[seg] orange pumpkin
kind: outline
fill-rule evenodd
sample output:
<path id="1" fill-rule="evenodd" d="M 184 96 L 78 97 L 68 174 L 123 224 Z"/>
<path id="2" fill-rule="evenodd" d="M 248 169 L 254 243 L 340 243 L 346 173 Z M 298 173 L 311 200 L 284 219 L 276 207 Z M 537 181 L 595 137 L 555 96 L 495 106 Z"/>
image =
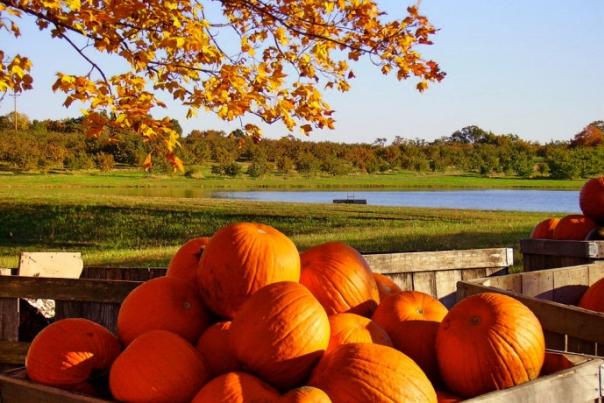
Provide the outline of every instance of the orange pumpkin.
<path id="1" fill-rule="evenodd" d="M 556 226 L 554 230 L 553 239 L 558 240 L 584 240 L 591 231 L 598 227 L 592 220 L 585 216 L 581 215 L 569 215 L 562 218 Z"/>
<path id="2" fill-rule="evenodd" d="M 291 390 L 283 396 L 279 402 L 282 403 L 332 403 L 332 402 L 328 395 L 323 391 L 315 387 L 307 386 L 303 386 L 298 388 Z"/>
<path id="3" fill-rule="evenodd" d="M 240 370 L 240 365 L 233 352 L 229 342 L 231 321 L 225 321 L 216 323 L 208 328 L 201 336 L 197 344 L 197 348 L 200 352 L 209 371 L 214 377 L 225 373 Z"/>
<path id="4" fill-rule="evenodd" d="M 180 335 L 192 343 L 196 342 L 201 334 L 207 327 L 209 323 L 208 314 L 195 288 L 182 279 L 171 277 L 158 277 L 145 282 L 133 290 L 124 300 L 118 313 L 117 326 L 120 339 L 126 345 L 140 335 L 151 330 L 161 329 L 170 331 Z"/>
<path id="5" fill-rule="evenodd" d="M 322 306 L 302 284 L 290 282 L 279 282 L 267 286 L 261 289 L 245 302 L 233 320 L 231 327 L 231 343 L 240 362 L 263 379 L 279 389 L 286 390 L 306 379 L 312 368 L 321 357 L 328 345 L 330 335 L 329 320 Z"/>
<path id="6" fill-rule="evenodd" d="M 109 381 L 111 393 L 116 400 L 129 402 L 149 402 L 166 403 L 189 402 L 210 377 L 197 350 L 181 337 L 173 333 L 163 330 L 154 330 L 143 334 L 130 343 L 120 356 L 116 360 L 111 368 Z"/>
<path id="7" fill-rule="evenodd" d="M 80 389 L 94 370 L 108 369 L 121 350 L 118 339 L 108 330 L 100 325 L 86 319 L 74 318 L 69 318 L 54 322 L 46 327 L 36 335 L 29 348 L 25 361 L 26 371 L 29 378 L 38 383 L 66 388 Z"/>
<path id="8" fill-rule="evenodd" d="M 450 391 L 466 397 L 470 397 L 513 386 L 535 379 L 539 374 L 544 361 L 545 347 L 544 335 L 540 323 L 532 312 L 520 302 L 508 296 L 494 293 L 482 293 L 467 298 L 456 304 L 449 312 L 439 327 L 436 342 L 437 355 L 442 377 Z"/>
<path id="9" fill-rule="evenodd" d="M 344 243 L 330 242 L 312 248 L 301 254 L 302 270 L 300 282 L 308 288 L 323 306 L 329 315 L 346 312 L 353 313 L 369 317 L 379 302 L 379 293 L 378 288 L 368 264 L 359 252 Z"/>
<path id="10" fill-rule="evenodd" d="M 198 278 L 201 295 L 209 308 L 220 317 L 232 319 L 239 308 L 253 293 L 268 284 L 283 281 L 293 281 L 298 282 L 300 277 L 300 258 L 296 247 L 292 241 L 279 231 L 267 225 L 252 223 L 240 223 L 226 226 L 214 234 L 203 253 L 198 272 Z"/>
<path id="11" fill-rule="evenodd" d="M 601 278 L 590 286 L 581 298 L 578 305 L 582 308 L 600 312 L 604 312 L 604 278 Z"/>
<path id="12" fill-rule="evenodd" d="M 545 355 L 544 363 L 541 370 L 540 376 L 549 375 L 566 369 L 572 368 L 574 365 L 569 359 L 562 354 L 549 352 L 546 352 Z"/>
<path id="13" fill-rule="evenodd" d="M 448 311 L 446 307 L 436 299 L 429 295 L 418 291 L 405 291 L 385 298 L 380 304 L 374 313 L 372 319 L 386 331 L 392 340 L 394 347 L 412 358 L 433 381 L 438 379 L 438 362 L 436 356 L 435 344 L 438 327 Z"/>
<path id="14" fill-rule="evenodd" d="M 171 259 L 168 265 L 166 276 L 179 278 L 184 280 L 197 287 L 197 271 L 202 254 L 209 241 L 210 237 L 200 237 L 189 240 L 181 246 Z"/>
<path id="15" fill-rule="evenodd" d="M 580 194 L 580 207 L 583 214 L 595 222 L 604 227 L 604 176 L 602 176 L 588 180 L 582 188 Z"/>
<path id="16" fill-rule="evenodd" d="M 328 352 L 339 345 L 349 343 L 375 343 L 389 346 L 393 346 L 391 340 L 387 333 L 377 324 L 372 320 L 355 314 L 347 313 L 342 313 L 329 316 L 330 330 L 330 340 L 327 350 Z"/>
<path id="17" fill-rule="evenodd" d="M 462 402 L 463 399 L 459 397 L 443 391 L 436 391 L 438 402 L 439 403 L 455 403 Z"/>
<path id="18" fill-rule="evenodd" d="M 332 351 L 324 356 L 312 373 L 309 384 L 325 391 L 333 402 L 361 403 L 372 402 L 376 403 L 407 402 L 416 402 L 437 403 L 436 394 L 429 380 L 416 363 L 404 354 L 390 347 L 377 344 L 353 343 L 338 346 Z"/>
<path id="19" fill-rule="evenodd" d="M 533 229 L 530 235 L 530 239 L 553 239 L 555 229 L 560 220 L 559 218 L 549 218 L 542 221 L 537 224 Z"/>
<path id="20" fill-rule="evenodd" d="M 389 295 L 396 294 L 402 291 L 400 287 L 393 281 L 387 276 L 379 273 L 373 273 L 374 278 L 378 287 L 379 296 L 381 300 Z"/>
<path id="21" fill-rule="evenodd" d="M 215 378 L 204 386 L 195 396 L 191 403 L 222 403 L 226 402 L 233 403 L 245 403 L 249 402 L 262 403 L 274 403 L 278 401 L 280 397 L 277 391 L 264 383 L 259 379 L 249 374 L 241 372 L 230 372 Z"/>

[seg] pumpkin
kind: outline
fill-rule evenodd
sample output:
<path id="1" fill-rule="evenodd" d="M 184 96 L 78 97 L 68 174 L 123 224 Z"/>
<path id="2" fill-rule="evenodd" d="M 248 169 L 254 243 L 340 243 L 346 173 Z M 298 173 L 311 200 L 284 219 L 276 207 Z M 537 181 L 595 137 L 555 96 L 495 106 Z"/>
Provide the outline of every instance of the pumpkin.
<path id="1" fill-rule="evenodd" d="M 166 403 L 189 402 L 210 377 L 197 350 L 183 338 L 176 334 L 163 330 L 152 330 L 136 338 L 128 346 L 116 360 L 111 368 L 109 382 L 111 393 L 116 400 L 128 402 L 149 402 Z"/>
<path id="2" fill-rule="evenodd" d="M 271 284 L 259 290 L 243 304 L 232 322 L 230 340 L 238 360 L 254 373 L 280 390 L 286 390 L 306 379 L 312 368 L 321 357 L 328 345 L 330 335 L 329 320 L 322 306 L 302 284 L 290 282 L 281 282 Z"/>
<path id="3" fill-rule="evenodd" d="M 569 215 L 562 218 L 556 226 L 554 230 L 553 240 L 584 240 L 591 231 L 597 227 L 593 221 L 587 217 L 582 215 Z"/>
<path id="4" fill-rule="evenodd" d="M 30 379 L 37 383 L 71 389 L 79 389 L 90 376 L 93 370 L 104 370 L 108 369 L 121 350 L 118 339 L 108 330 L 100 325 L 86 319 L 76 318 L 69 318 L 56 321 L 43 329 L 35 336 L 26 355 L 25 364 L 27 374 Z"/>
<path id="5" fill-rule="evenodd" d="M 404 291 L 398 294 L 392 295 L 384 299 L 373 314 L 372 319 L 387 332 L 391 339 L 394 347 L 412 358 L 433 381 L 438 379 L 438 364 L 435 347 L 436 337 L 439 325 L 448 312 L 447 308 L 435 298 L 427 294 L 416 291 Z"/>
<path id="6" fill-rule="evenodd" d="M 443 391 L 436 391 L 438 402 L 439 403 L 456 403 L 461 402 L 464 400 L 463 399 L 459 397 Z"/>
<path id="7" fill-rule="evenodd" d="M 367 263 L 360 253 L 348 245 L 338 242 L 331 242 L 313 247 L 301 254 L 302 269 L 300 282 L 308 288 L 323 306 L 329 315 L 346 312 L 353 313 L 369 317 L 379 302 L 379 291 L 371 271 Z"/>
<path id="8" fill-rule="evenodd" d="M 600 176 L 600 177 L 592 179 L 585 183 L 580 192 L 580 207 L 583 214 L 598 224 L 604 227 L 604 176 Z"/>
<path id="9" fill-rule="evenodd" d="M 192 343 L 196 342 L 203 331 L 208 326 L 209 318 L 204 306 L 194 286 L 179 278 L 163 276 L 149 280 L 135 288 L 124 300 L 118 312 L 117 325 L 119 336 L 123 343 L 127 345 L 138 336 L 148 331 L 160 329 L 167 330 L 178 334 Z"/>
<path id="10" fill-rule="evenodd" d="M 229 342 L 231 321 L 225 321 L 216 323 L 208 328 L 202 335 L 198 341 L 196 346 L 202 357 L 209 371 L 214 377 L 225 373 L 239 370 L 240 366 L 233 352 Z"/>
<path id="11" fill-rule="evenodd" d="M 278 401 L 280 397 L 277 391 L 272 388 L 253 375 L 241 372 L 230 372 L 215 378 L 204 386 L 195 396 L 191 403 L 245 403 L 249 402 L 260 403 L 274 403 Z"/>
<path id="12" fill-rule="evenodd" d="M 201 256 L 210 239 L 209 237 L 198 237 L 188 241 L 180 247 L 171 259 L 168 265 L 166 276 L 179 278 L 184 280 L 197 287 L 197 272 Z"/>
<path id="13" fill-rule="evenodd" d="M 559 218 L 548 218 L 538 223 L 533 229 L 530 235 L 530 239 L 553 239 L 555 229 L 560 220 Z"/>
<path id="14" fill-rule="evenodd" d="M 204 250 L 198 271 L 198 277 L 200 292 L 207 306 L 220 317 L 232 319 L 239 308 L 253 293 L 268 284 L 283 281 L 291 281 L 298 282 L 300 277 L 300 258 L 296 247 L 292 241 L 279 231 L 267 225 L 252 223 L 240 223 L 227 226 L 215 233 Z"/>
<path id="15" fill-rule="evenodd" d="M 384 330 L 372 320 L 355 314 L 347 313 L 342 313 L 329 316 L 330 330 L 330 340 L 327 350 L 328 352 L 339 345 L 349 343 L 375 343 L 389 346 L 393 346 L 390 338 Z"/>
<path id="16" fill-rule="evenodd" d="M 282 403 L 330 403 L 332 402 L 328 395 L 323 391 L 315 387 L 307 386 L 303 386 L 298 388 L 291 390 L 285 394 L 279 402 Z"/>
<path id="17" fill-rule="evenodd" d="M 579 302 L 578 306 L 582 308 L 600 312 L 604 312 L 604 278 L 601 278 L 590 286 L 582 296 Z"/>
<path id="18" fill-rule="evenodd" d="M 428 378 L 414 361 L 402 353 L 390 347 L 377 344 L 358 343 L 340 345 L 323 357 L 312 373 L 309 384 L 319 388 L 326 392 L 333 402 L 362 403 L 371 402 L 375 403 L 408 402 L 437 402 L 436 394 Z"/>
<path id="19" fill-rule="evenodd" d="M 455 305 L 443 320 L 438 330 L 436 341 L 437 356 L 441 374 L 450 391 L 465 397 L 470 397 L 513 386 L 535 379 L 539 374 L 544 360 L 545 348 L 544 336 L 540 323 L 532 312 L 523 304 L 511 297 L 494 293 L 483 293 L 468 297 Z"/>
<path id="20" fill-rule="evenodd" d="M 574 365 L 569 359 L 562 354 L 549 352 L 546 352 L 545 355 L 544 363 L 541 370 L 540 376 L 549 375 L 566 369 L 572 368 Z"/>
<path id="21" fill-rule="evenodd" d="M 379 273 L 373 273 L 373 277 L 376 282 L 378 289 L 380 300 L 390 295 L 398 293 L 402 291 L 398 285 L 387 276 Z"/>

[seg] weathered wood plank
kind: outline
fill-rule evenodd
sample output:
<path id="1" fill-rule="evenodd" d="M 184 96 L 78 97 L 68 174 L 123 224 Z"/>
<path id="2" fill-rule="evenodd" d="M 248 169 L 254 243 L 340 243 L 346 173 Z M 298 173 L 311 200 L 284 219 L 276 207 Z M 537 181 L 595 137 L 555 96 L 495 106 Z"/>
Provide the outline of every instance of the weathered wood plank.
<path id="1" fill-rule="evenodd" d="M 2 403 L 20 403 L 24 402 L 31 403 L 108 403 L 111 401 L 66 391 L 47 386 L 34 383 L 27 380 L 22 376 L 20 378 L 3 374 L 0 377 L 0 395 Z"/>
<path id="2" fill-rule="evenodd" d="M 0 340 L 0 363 L 7 364 L 24 365 L 25 359 L 30 343 L 26 342 Z"/>
<path id="3" fill-rule="evenodd" d="M 600 359 L 594 359 L 577 366 L 551 375 L 539 378 L 533 381 L 510 388 L 482 395 L 465 401 L 475 403 L 481 402 L 496 403 L 530 403 L 553 402 L 567 402 L 580 403 L 593 402 L 600 397 L 600 367 L 604 362 Z"/>
<path id="4" fill-rule="evenodd" d="M 412 273 L 390 273 L 392 274 L 388 274 L 388 277 L 394 281 L 403 291 L 408 291 L 413 290 L 413 282 Z"/>
<path id="5" fill-rule="evenodd" d="M 560 256 L 599 259 L 604 258 L 604 241 L 571 241 L 555 240 L 533 239 L 520 240 L 520 249 L 523 254 L 536 255 Z"/>
<path id="6" fill-rule="evenodd" d="M 65 301 L 82 301 L 112 303 L 120 303 L 130 291 L 141 283 L 133 281 L 99 280 L 77 279 L 66 279 L 31 277 L 9 276 L 0 276 L 0 298 L 14 298 L 18 297 L 29 298 L 38 298 L 53 299 Z"/>
<path id="7" fill-rule="evenodd" d="M 483 268 L 490 267 L 508 267 L 513 265 L 513 256 L 510 248 L 495 248 L 491 249 L 457 250 L 448 251 L 420 252 L 385 254 L 372 254 L 364 255 L 373 271 L 384 274 L 406 272 L 420 272 L 465 269 Z"/>
<path id="8" fill-rule="evenodd" d="M 20 321 L 19 310 L 19 300 L 16 298 L 0 298 L 0 339 L 2 340 L 17 341 L 19 334 L 19 325 Z"/>
<path id="9" fill-rule="evenodd" d="M 535 272 L 524 273 L 520 277 L 522 280 L 522 294 L 529 297 L 536 297 L 534 298 L 553 300 L 553 281 L 554 277 L 551 271 L 539 271 Z"/>
<path id="10" fill-rule="evenodd" d="M 436 297 L 448 308 L 452 307 L 456 301 L 456 287 L 457 281 L 461 280 L 462 276 L 462 270 L 449 270 L 445 271 L 434 272 L 435 278 Z"/>
<path id="11" fill-rule="evenodd" d="M 22 252 L 20 256 L 19 269 L 19 275 L 23 276 L 55 278 L 79 278 L 83 268 L 83 261 L 80 252 Z"/>
<path id="12" fill-rule="evenodd" d="M 589 269 L 586 267 L 580 267 L 576 269 L 564 270 L 558 270 L 552 271 L 553 277 L 553 287 L 552 300 L 563 304 L 576 305 L 585 291 L 587 290 L 589 282 Z"/>
<path id="13" fill-rule="evenodd" d="M 436 297 L 437 290 L 436 289 L 436 277 L 434 272 L 424 272 L 420 273 L 412 273 L 413 281 L 413 290 L 423 292 Z"/>

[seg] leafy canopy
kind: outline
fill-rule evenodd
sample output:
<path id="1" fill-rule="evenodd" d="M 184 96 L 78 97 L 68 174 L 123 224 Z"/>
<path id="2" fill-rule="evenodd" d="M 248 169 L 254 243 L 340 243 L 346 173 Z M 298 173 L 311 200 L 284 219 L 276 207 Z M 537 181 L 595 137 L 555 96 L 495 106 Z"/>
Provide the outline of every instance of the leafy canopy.
<path id="1" fill-rule="evenodd" d="M 164 91 L 188 108 L 188 117 L 194 116 L 200 109 L 213 112 L 226 121 L 240 120 L 243 131 L 257 139 L 261 136 L 260 127 L 247 121 L 254 116 L 267 123 L 282 122 L 291 131 L 297 128 L 307 135 L 315 128 L 334 128 L 333 111 L 320 92 L 326 87 L 346 92 L 354 75 L 351 64 L 366 56 L 384 74 L 394 74 L 400 80 L 417 77 L 417 90 L 424 91 L 430 81 L 440 81 L 444 76 L 437 63 L 422 57 L 416 50 L 417 45 L 430 44 L 435 29 L 416 7 L 408 7 L 402 19 L 388 20 L 377 4 L 371 0 L 33 0 L 0 0 L 0 28 L 16 38 L 20 35 L 19 25 L 24 15 L 33 16 L 39 29 L 63 40 L 84 58 L 91 68 L 87 74 L 58 73 L 52 90 L 65 92 L 65 107 L 76 101 L 83 102 L 87 108 L 85 121 L 88 135 L 97 136 L 106 128 L 134 131 L 148 140 L 162 141 L 175 168 L 181 168 L 182 163 L 173 153 L 179 138 L 169 118 L 160 119 L 152 117 L 151 112 L 164 105 L 155 94 Z M 5 55 L 0 48 L 0 96 L 8 92 L 21 92 L 32 88 L 31 61 L 24 55 Z M 120 58 L 130 66 L 127 72 L 109 76 L 88 51 L 92 46 L 99 52 Z"/>

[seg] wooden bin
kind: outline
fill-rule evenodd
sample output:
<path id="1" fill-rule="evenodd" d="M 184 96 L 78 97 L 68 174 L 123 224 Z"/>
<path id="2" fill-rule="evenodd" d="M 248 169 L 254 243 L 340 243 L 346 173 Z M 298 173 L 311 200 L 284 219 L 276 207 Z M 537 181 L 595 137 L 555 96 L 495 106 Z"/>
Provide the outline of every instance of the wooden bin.
<path id="1" fill-rule="evenodd" d="M 604 241 L 568 241 L 537 239 L 526 239 L 520 241 L 520 249 L 523 255 L 523 261 L 524 271 L 531 271 L 562 267 L 573 266 L 601 261 L 604 261 Z"/>
<path id="2" fill-rule="evenodd" d="M 593 357 L 566 355 L 576 366 L 547 376 L 541 377 L 521 385 L 503 390 L 489 393 L 467 400 L 465 402 L 484 403 L 532 403 L 549 402 L 584 403 L 600 401 L 603 394 L 602 375 L 604 360 Z M 36 384 L 26 379 L 24 368 L 6 372 L 0 375 L 0 400 L 4 403 L 109 403 L 110 401 L 66 391 L 52 387 Z"/>
<path id="3" fill-rule="evenodd" d="M 591 264 L 506 275 L 505 276 L 462 281 L 458 283 L 458 299 L 471 295 L 484 292 L 495 292 L 511 296 L 522 302 L 532 310 L 541 322 L 545 335 L 547 348 L 576 353 L 604 356 L 604 313 L 587 310 L 575 306 L 588 287 L 598 280 L 604 277 L 604 261 Z"/>

